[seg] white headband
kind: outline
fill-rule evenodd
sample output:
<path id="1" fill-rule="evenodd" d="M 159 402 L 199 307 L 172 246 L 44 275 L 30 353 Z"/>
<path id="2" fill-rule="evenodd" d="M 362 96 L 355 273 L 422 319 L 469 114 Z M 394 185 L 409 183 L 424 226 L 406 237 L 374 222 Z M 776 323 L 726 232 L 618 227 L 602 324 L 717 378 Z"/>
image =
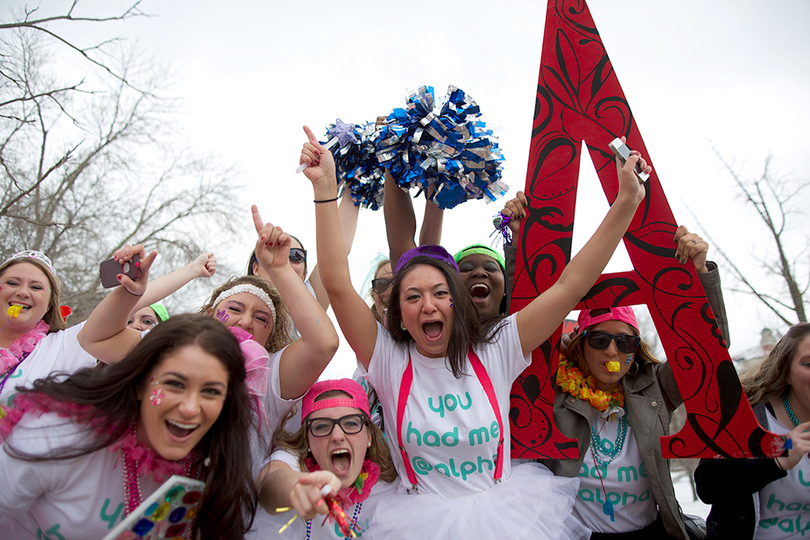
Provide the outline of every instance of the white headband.
<path id="1" fill-rule="evenodd" d="M 244 284 L 244 283 L 235 286 L 219 294 L 213 302 L 212 307 L 216 307 L 221 301 L 233 295 L 241 293 L 249 293 L 255 296 L 264 302 L 270 310 L 272 317 L 272 327 L 275 327 L 276 319 L 276 313 L 274 305 L 271 299 L 267 293 L 258 287 L 251 284 Z"/>

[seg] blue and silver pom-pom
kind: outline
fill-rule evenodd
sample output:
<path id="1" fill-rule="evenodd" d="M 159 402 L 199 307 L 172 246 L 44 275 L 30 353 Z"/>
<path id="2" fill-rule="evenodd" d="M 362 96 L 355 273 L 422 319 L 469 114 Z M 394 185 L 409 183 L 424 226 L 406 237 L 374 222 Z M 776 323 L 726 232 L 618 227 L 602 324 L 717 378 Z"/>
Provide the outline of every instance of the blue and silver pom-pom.
<path id="1" fill-rule="evenodd" d="M 392 110 L 377 140 L 377 158 L 403 189 L 417 188 L 425 193 L 427 198 L 443 209 L 451 208 L 467 200 L 483 198 L 489 202 L 503 196 L 508 188 L 501 180 L 503 160 L 497 139 L 480 119 L 480 107 L 459 88 L 449 86 L 447 100 L 436 110 L 433 87 L 424 86 L 409 96 L 407 108 Z"/>
<path id="2" fill-rule="evenodd" d="M 362 126 L 354 125 L 353 132 L 355 140 L 343 145 L 333 153 L 335 161 L 338 184 L 343 183 L 341 190 L 348 188 L 351 192 L 354 204 L 377 211 L 383 202 L 384 168 L 378 163 L 375 151 L 378 132 L 373 122 Z M 328 132 L 333 128 L 330 124 Z"/>

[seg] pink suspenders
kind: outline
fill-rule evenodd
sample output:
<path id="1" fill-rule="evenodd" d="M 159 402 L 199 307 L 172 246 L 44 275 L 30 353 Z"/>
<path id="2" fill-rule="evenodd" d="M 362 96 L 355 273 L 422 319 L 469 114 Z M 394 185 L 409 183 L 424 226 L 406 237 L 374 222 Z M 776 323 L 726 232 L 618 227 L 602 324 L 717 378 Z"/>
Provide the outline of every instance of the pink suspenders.
<path id="1" fill-rule="evenodd" d="M 497 458 L 494 477 L 497 484 L 501 481 L 503 465 L 503 450 L 504 440 L 502 419 L 494 389 L 486 370 L 474 351 L 470 347 L 468 357 L 475 373 L 481 383 L 495 414 L 499 429 L 499 440 L 497 452 Z M 399 447 L 409 480 L 413 489 L 417 488 L 418 480 L 410 462 L 404 446 L 403 427 L 404 410 L 408 399 L 413 380 L 413 373 L 412 362 L 409 353 L 409 360 L 404 373 L 399 392 L 397 406 L 397 432 L 400 443 Z"/>

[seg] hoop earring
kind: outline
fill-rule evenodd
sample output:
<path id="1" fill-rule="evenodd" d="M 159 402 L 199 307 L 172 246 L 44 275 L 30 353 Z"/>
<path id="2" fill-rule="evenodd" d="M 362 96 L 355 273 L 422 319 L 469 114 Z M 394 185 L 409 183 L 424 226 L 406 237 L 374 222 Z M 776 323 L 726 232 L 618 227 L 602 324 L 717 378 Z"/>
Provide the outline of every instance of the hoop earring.
<path id="1" fill-rule="evenodd" d="M 400 324 L 400 326 L 401 330 L 406 331 L 407 331 L 406 327 L 404 323 L 404 321 L 403 320 Z"/>
<path id="2" fill-rule="evenodd" d="M 633 362 L 631 366 L 629 372 L 628 370 L 627 375 L 634 376 L 639 372 L 639 366 L 638 362 Z M 635 371 L 633 371 L 633 367 L 635 367 Z"/>

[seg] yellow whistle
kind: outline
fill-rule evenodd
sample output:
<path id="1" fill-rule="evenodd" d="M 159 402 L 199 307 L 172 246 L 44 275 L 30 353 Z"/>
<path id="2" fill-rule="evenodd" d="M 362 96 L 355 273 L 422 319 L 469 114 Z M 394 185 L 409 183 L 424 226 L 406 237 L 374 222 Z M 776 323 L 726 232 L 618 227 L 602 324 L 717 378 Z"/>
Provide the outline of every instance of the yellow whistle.
<path id="1" fill-rule="evenodd" d="M 620 363 L 617 361 L 609 361 L 607 364 L 607 370 L 610 372 L 619 372 L 620 370 Z"/>
<path id="2" fill-rule="evenodd" d="M 9 307 L 8 312 L 8 316 L 10 317 L 17 318 L 19 315 L 21 311 L 21 306 L 15 305 L 13 305 Z"/>

